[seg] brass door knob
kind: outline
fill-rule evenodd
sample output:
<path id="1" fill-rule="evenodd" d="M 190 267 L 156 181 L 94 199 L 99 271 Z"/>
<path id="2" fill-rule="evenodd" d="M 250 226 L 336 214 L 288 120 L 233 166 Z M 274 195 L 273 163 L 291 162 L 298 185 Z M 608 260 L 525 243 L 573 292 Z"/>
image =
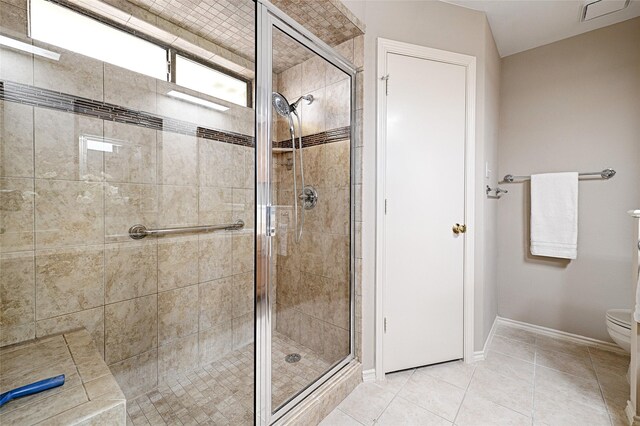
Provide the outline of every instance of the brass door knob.
<path id="1" fill-rule="evenodd" d="M 451 228 L 456 235 L 465 233 L 466 231 L 466 225 L 461 225 L 457 223 Z"/>

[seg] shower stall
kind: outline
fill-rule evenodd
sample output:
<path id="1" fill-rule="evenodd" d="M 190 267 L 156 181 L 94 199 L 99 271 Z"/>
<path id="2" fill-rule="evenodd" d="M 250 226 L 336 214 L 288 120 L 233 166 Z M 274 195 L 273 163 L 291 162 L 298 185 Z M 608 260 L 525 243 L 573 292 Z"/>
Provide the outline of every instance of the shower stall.
<path id="1" fill-rule="evenodd" d="M 317 2 L 230 0 L 173 3 L 139 0 L 14 0 L 0 8 L 0 359 L 27 344 L 83 328 L 126 398 L 127 419 L 134 424 L 196 423 L 269 425 L 279 421 L 357 359 L 356 304 L 356 206 L 359 190 L 356 166 L 356 61 L 361 52 L 362 26 L 343 6 L 331 0 Z M 0 424 L 37 406 L 35 402 L 0 407 Z M 0 384 L 19 381 L 19 371 L 2 370 Z"/>
<path id="2" fill-rule="evenodd" d="M 351 193 L 353 121 L 355 92 L 355 70 L 351 64 L 303 28 L 288 20 L 285 15 L 267 7 L 259 7 L 257 15 L 257 78 L 267 83 L 256 90 L 256 138 L 277 141 L 277 150 L 268 144 L 257 147 L 257 168 L 256 281 L 269 284 L 256 287 L 256 412 L 267 418 L 277 418 L 287 404 L 295 404 L 318 385 L 318 378 L 332 374 L 351 360 L 355 348 L 353 281 L 354 261 L 352 239 L 353 230 Z M 305 352 L 302 358 L 309 361 L 305 380 L 292 385 L 277 386 L 286 375 L 287 363 L 298 358 L 297 353 L 283 354 L 279 347 L 281 341 L 294 343 Z M 287 52 L 286 57 L 298 56 L 304 59 L 300 64 L 286 69 L 279 52 Z M 276 88 L 271 77 L 275 71 L 278 75 Z M 291 105 L 287 99 L 295 100 Z"/>

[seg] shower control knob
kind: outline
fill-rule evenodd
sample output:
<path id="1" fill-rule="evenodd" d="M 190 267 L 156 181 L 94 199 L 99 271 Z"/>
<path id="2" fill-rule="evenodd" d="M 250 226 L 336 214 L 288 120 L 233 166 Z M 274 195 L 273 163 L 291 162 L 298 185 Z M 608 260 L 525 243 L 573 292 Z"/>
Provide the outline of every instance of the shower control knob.
<path id="1" fill-rule="evenodd" d="M 318 200 L 318 195 L 317 191 L 314 187 L 309 185 L 310 186 L 305 186 L 302 192 L 298 197 L 303 203 L 304 210 L 309 210 L 314 208 L 317 204 Z"/>

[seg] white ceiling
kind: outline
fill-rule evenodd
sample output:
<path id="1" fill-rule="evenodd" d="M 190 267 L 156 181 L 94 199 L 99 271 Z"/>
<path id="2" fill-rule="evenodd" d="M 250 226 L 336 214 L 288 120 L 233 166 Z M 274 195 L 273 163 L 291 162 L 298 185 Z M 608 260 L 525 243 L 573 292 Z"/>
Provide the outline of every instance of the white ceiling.
<path id="1" fill-rule="evenodd" d="M 450 3 L 485 12 L 491 28 L 501 57 L 510 55 L 590 31 L 640 16 L 640 0 L 632 0 L 627 8 L 586 22 L 580 22 L 580 17 L 585 0 L 442 0 Z"/>

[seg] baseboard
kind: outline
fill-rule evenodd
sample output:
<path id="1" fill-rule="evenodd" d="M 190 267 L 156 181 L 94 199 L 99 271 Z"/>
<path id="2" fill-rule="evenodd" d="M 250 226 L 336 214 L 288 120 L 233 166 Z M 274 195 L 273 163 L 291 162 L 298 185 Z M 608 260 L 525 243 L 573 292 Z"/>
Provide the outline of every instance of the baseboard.
<path id="1" fill-rule="evenodd" d="M 575 343 L 582 344 L 617 353 L 626 354 L 626 352 L 614 343 L 607 342 L 600 340 L 553 329 L 510 319 L 501 317 L 497 317 L 496 321 L 498 324 L 502 324 L 526 330 L 558 339 L 568 341 Z"/>
<path id="2" fill-rule="evenodd" d="M 629 400 L 628 400 L 624 411 L 626 415 L 628 423 L 631 426 L 640 426 L 640 416 L 636 416 L 635 414 L 635 410 L 631 401 Z"/>
<path id="3" fill-rule="evenodd" d="M 486 359 L 486 355 L 493 339 L 495 332 L 498 317 L 496 316 L 493 323 L 489 333 L 486 339 L 482 351 L 475 351 L 473 357 L 472 362 L 482 361 Z"/>
<path id="4" fill-rule="evenodd" d="M 362 378 L 363 382 L 372 382 L 376 380 L 376 373 L 375 369 L 370 369 L 368 370 L 363 370 L 362 373 Z"/>

